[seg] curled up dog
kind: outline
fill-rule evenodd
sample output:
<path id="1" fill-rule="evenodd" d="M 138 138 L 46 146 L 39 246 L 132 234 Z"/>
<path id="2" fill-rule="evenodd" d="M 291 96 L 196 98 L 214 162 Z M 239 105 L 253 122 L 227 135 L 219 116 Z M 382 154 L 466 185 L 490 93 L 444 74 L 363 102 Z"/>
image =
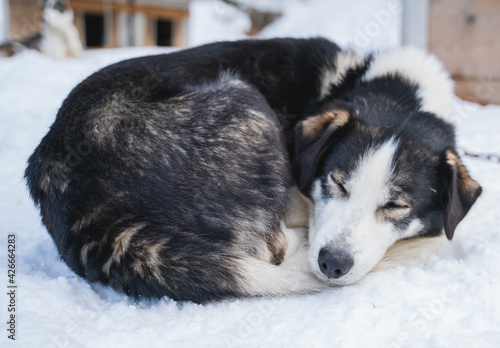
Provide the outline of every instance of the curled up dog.
<path id="1" fill-rule="evenodd" d="M 365 57 L 345 51 L 325 39 L 278 39 L 218 43 L 169 54 L 126 60 L 103 69 L 76 86 L 61 106 L 54 124 L 30 158 L 25 176 L 32 196 L 63 260 L 79 275 L 93 282 L 100 282 L 136 298 L 169 298 L 202 302 L 242 296 L 275 296 L 319 291 L 330 285 L 354 284 L 377 265 L 392 245 L 403 240 L 423 241 L 445 235 L 450 238 L 481 192 L 480 187 L 469 175 L 455 151 L 454 127 L 450 121 L 452 84 L 437 60 L 423 53 L 405 48 Z M 308 237 L 308 246 L 300 242 Z"/>

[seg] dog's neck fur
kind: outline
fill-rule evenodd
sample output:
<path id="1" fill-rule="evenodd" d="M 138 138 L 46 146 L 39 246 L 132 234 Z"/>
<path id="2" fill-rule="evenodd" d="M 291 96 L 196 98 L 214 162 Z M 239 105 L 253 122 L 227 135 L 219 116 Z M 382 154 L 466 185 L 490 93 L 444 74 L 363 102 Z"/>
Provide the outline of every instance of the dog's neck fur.
<path id="1" fill-rule="evenodd" d="M 403 47 L 382 53 L 364 57 L 355 53 L 343 51 L 338 53 L 329 65 L 325 68 L 321 82 L 321 88 L 319 99 L 323 100 L 333 93 L 337 96 L 339 90 L 346 88 L 345 84 L 350 84 L 352 79 L 357 79 L 363 82 L 368 82 L 384 76 L 397 76 L 417 87 L 418 91 L 418 96 L 421 100 L 421 111 L 431 112 L 449 122 L 454 124 L 453 105 L 453 84 L 442 64 L 433 56 L 411 47 Z"/>
<path id="2" fill-rule="evenodd" d="M 450 122 L 453 122 L 453 108 L 452 104 L 453 88 L 453 84 L 447 73 L 440 62 L 434 57 L 412 47 L 406 47 L 397 49 L 375 56 L 363 79 L 365 81 L 369 81 L 381 76 L 386 76 L 392 74 L 399 76 L 411 83 L 416 85 L 418 89 L 418 95 L 422 102 L 421 110 L 432 113 Z"/>

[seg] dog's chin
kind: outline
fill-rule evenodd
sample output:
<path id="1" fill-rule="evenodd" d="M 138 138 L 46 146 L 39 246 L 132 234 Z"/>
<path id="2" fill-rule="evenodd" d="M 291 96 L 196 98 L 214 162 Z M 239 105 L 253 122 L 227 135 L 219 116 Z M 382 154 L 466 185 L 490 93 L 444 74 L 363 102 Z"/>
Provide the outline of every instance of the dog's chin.
<path id="1" fill-rule="evenodd" d="M 359 279 L 348 279 L 350 278 L 342 279 L 334 279 L 328 278 L 324 275 L 321 273 L 319 273 L 319 269 L 317 273 L 316 271 L 313 272 L 316 278 L 330 285 L 330 286 L 339 287 L 351 285 L 355 283 L 361 279 L 362 277 Z"/>
<path id="2" fill-rule="evenodd" d="M 329 278 L 324 275 L 319 269 L 314 269 L 313 272 L 316 277 L 320 280 L 332 286 L 337 287 L 347 286 L 355 284 L 364 278 L 370 271 L 370 268 L 367 272 L 357 271 L 355 269 L 352 275 L 347 275 L 338 279 Z"/>

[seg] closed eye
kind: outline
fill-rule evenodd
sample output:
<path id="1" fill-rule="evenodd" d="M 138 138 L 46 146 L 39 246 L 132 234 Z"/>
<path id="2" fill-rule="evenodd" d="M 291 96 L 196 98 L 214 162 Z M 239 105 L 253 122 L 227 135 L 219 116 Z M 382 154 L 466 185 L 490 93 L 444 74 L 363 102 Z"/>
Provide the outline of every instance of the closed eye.
<path id="1" fill-rule="evenodd" d="M 336 176 L 335 174 L 331 174 L 330 176 L 332 180 L 338 188 L 342 194 L 344 196 L 348 196 L 348 192 L 346 188 L 345 187 Z"/>
<path id="2" fill-rule="evenodd" d="M 376 214 L 383 219 L 387 219 L 390 221 L 397 221 L 403 219 L 409 215 L 411 210 L 409 205 L 402 201 L 391 201 L 382 206 L 380 206 L 376 211 L 380 214 Z"/>
<path id="3" fill-rule="evenodd" d="M 383 209 L 391 210 L 396 209 L 406 209 L 411 208 L 407 205 L 395 202 L 387 202 L 383 207 Z"/>
<path id="4" fill-rule="evenodd" d="M 337 185 L 344 195 L 348 195 L 346 194 L 348 193 L 344 186 L 340 183 L 336 183 Z"/>

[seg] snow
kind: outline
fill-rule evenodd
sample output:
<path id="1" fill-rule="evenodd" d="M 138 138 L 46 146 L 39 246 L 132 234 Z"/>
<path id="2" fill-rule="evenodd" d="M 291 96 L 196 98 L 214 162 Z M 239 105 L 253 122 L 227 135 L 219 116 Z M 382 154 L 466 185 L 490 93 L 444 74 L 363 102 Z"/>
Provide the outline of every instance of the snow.
<path id="1" fill-rule="evenodd" d="M 296 347 L 500 347 L 500 182 L 500 164 L 468 158 L 464 160 L 473 177 L 482 184 L 485 192 L 456 231 L 454 241 L 445 243 L 438 253 L 424 261 L 415 261 L 386 270 L 371 273 L 358 283 L 347 287 L 331 289 L 320 294 L 272 299 L 243 299 L 204 305 L 176 302 L 166 299 L 152 303 L 142 301 L 136 302 L 107 288 L 89 284 L 72 273 L 61 260 L 28 195 L 22 178 L 27 159 L 49 128 L 61 103 L 72 87 L 91 73 L 106 65 L 129 57 L 166 51 L 160 48 L 89 51 L 79 59 L 53 60 L 30 50 L 12 58 L 0 58 L 0 237 L 1 245 L 0 272 L 2 291 L 0 295 L 0 347 Z M 460 146 L 472 152 L 500 153 L 500 106 L 481 106 L 455 100 Z M 7 235 L 15 233 L 17 241 L 17 343 L 7 339 Z M 286 11 L 328 11 L 328 5 L 306 9 L 302 1 L 296 0 Z M 277 23 L 264 34 L 286 33 L 286 24 Z M 396 45 L 398 41 L 382 40 L 393 34 L 387 33 L 376 37 L 379 44 Z M 243 18 L 233 20 L 243 28 Z M 296 24 L 302 30 L 307 22 Z"/>
<path id="2" fill-rule="evenodd" d="M 251 23 L 249 18 L 244 13 L 237 9 L 220 1 L 195 1 L 190 4 L 190 19 L 188 23 L 188 46 L 192 47 L 215 41 L 231 41 L 245 38 L 245 33 L 250 27 Z"/>
<path id="3" fill-rule="evenodd" d="M 402 6 L 400 0 L 388 0 L 354 1 L 348 2 L 341 0 L 287 0 L 285 5 L 285 0 L 248 0 L 242 2 L 263 10 L 279 12 L 284 14 L 263 30 L 256 38 L 287 37 L 293 34 L 294 37 L 306 37 L 323 36 L 357 51 L 371 51 L 395 47 L 401 44 L 402 12 Z M 244 34 L 250 29 L 250 20 L 244 13 L 231 6 L 216 0 L 195 0 L 190 5 L 190 14 L 188 46 L 195 46 L 209 42 L 241 39 L 248 37 Z"/>

